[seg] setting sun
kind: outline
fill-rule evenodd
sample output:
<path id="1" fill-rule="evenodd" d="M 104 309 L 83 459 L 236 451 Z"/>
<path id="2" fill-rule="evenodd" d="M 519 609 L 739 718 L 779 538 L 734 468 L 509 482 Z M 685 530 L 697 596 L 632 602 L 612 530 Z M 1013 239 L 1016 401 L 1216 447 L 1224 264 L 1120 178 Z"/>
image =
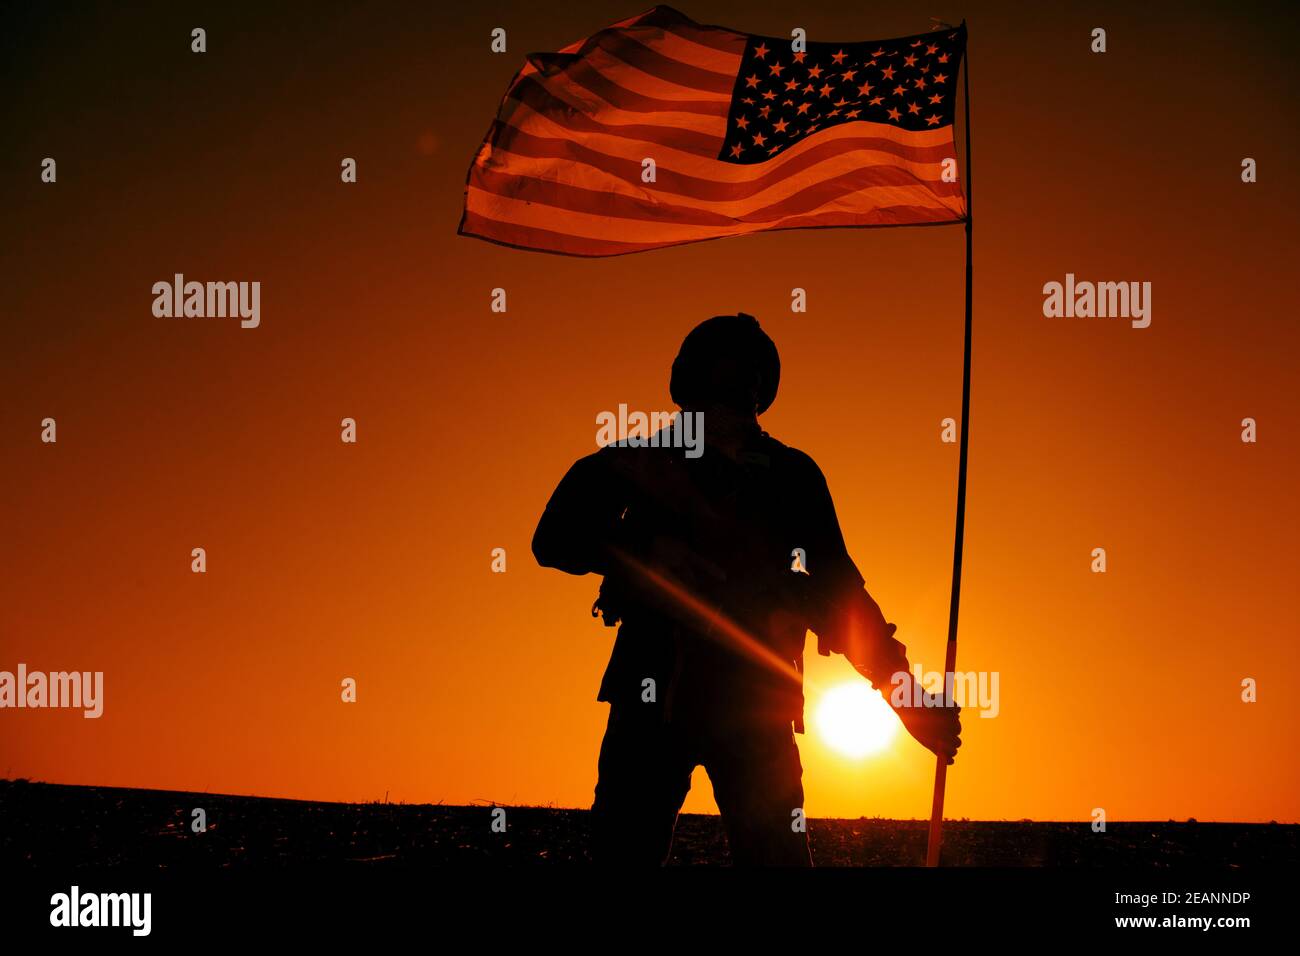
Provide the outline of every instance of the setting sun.
<path id="1" fill-rule="evenodd" d="M 879 752 L 891 743 L 899 729 L 899 721 L 886 701 L 864 681 L 858 679 L 833 686 L 822 695 L 815 709 L 814 725 L 819 737 L 835 750 L 848 757 L 858 758 Z"/>

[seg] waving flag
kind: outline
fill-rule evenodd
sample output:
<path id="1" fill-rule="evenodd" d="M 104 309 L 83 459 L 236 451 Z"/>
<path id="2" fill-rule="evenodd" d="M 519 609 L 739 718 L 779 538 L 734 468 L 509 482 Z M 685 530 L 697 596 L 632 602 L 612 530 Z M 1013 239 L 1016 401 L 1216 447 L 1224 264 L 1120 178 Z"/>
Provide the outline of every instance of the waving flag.
<path id="1" fill-rule="evenodd" d="M 580 256 L 608 256 L 768 230 L 836 226 L 872 226 L 959 222 L 966 217 L 966 202 L 955 176 L 954 118 L 958 69 L 966 39 L 964 27 L 881 41 L 838 43 L 808 41 L 800 51 L 787 39 L 755 36 L 698 24 L 671 8 L 660 6 L 553 54 L 532 54 L 512 82 L 469 172 L 460 233 L 523 248 Z"/>

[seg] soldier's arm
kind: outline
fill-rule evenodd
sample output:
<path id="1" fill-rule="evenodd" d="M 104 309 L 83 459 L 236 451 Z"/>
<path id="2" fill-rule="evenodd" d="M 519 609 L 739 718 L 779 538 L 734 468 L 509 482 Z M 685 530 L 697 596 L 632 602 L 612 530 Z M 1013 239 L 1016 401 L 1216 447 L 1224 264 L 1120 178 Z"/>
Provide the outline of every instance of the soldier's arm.
<path id="1" fill-rule="evenodd" d="M 816 537 L 827 566 L 823 581 L 818 581 L 816 560 L 811 549 L 808 554 L 809 570 L 815 601 L 812 630 L 817 634 L 820 654 L 840 653 L 885 696 L 911 735 L 924 746 L 952 763 L 960 744 L 960 709 L 940 695 L 921 693 L 921 706 L 914 706 L 916 696 L 905 647 L 893 637 L 896 627 L 886 621 L 879 607 L 863 587 L 863 579 L 848 555 L 825 481 L 814 464 L 815 475 L 810 494 L 814 523 L 820 529 Z"/>
<path id="2" fill-rule="evenodd" d="M 817 636 L 819 654 L 841 653 L 880 690 L 886 688 L 893 672 L 907 669 L 905 647 L 893 638 L 896 627 L 887 622 L 878 604 L 866 589 L 864 579 L 849 555 L 826 481 L 814 462 L 809 457 L 806 499 L 811 540 L 807 554 L 812 597 L 810 610 L 811 628 Z"/>
<path id="3" fill-rule="evenodd" d="M 610 545 L 614 542 L 620 518 L 628 503 L 628 486 L 613 448 L 607 448 L 579 460 L 570 468 L 548 501 L 532 540 L 532 552 L 540 565 L 577 575 L 589 573 L 606 574 L 610 566 Z"/>

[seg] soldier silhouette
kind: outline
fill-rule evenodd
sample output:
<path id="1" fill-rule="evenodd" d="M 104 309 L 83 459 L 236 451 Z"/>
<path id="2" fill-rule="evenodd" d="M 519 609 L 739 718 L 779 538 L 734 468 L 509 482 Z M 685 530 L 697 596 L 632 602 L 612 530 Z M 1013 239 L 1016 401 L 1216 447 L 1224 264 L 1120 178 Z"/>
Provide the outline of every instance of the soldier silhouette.
<path id="1" fill-rule="evenodd" d="M 794 734 L 803 730 L 802 656 L 807 631 L 816 633 L 820 654 L 841 653 L 889 699 L 894 686 L 905 684 L 900 699 L 914 701 L 907 658 L 846 550 L 826 481 L 812 458 L 771 438 L 757 422 L 776 397 L 781 367 L 776 347 L 754 318 L 744 313 L 710 318 L 689 332 L 671 369 L 670 395 L 685 414 L 702 413 L 703 454 L 690 458 L 670 440 L 681 419 L 658 435 L 654 448 L 637 440 L 608 445 L 575 463 L 550 497 L 531 544 L 538 563 L 572 574 L 596 573 L 604 578 L 592 613 L 619 630 L 597 699 L 610 705 L 592 811 L 594 860 L 601 863 L 661 865 L 670 855 L 673 831 L 696 765 L 709 773 L 735 864 L 811 865 L 807 834 L 793 823 L 803 808 L 802 767 Z M 923 693 L 924 706 L 894 707 L 916 740 L 951 762 L 960 744 L 958 709 Z"/>

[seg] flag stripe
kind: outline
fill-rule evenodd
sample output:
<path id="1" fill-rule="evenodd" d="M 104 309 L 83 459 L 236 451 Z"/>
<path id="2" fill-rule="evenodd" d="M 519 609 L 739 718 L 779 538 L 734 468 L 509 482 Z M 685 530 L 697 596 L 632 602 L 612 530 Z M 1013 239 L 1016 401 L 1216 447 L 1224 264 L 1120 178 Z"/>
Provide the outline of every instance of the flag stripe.
<path id="1" fill-rule="evenodd" d="M 730 103 L 728 98 L 684 100 L 664 99 L 635 92 L 614 82 L 587 63 L 577 63 L 566 69 L 563 74 L 549 77 L 544 84 L 534 76 L 532 85 L 545 91 L 553 86 L 560 92 L 572 91 L 574 97 L 581 95 L 573 87 L 581 87 L 612 106 L 630 113 L 654 114 L 685 113 L 718 118 L 724 129 Z M 518 98 L 522 88 L 522 80 L 511 89 L 507 97 Z"/>
<path id="2" fill-rule="evenodd" d="M 588 237 L 514 221 L 496 220 L 467 208 L 462 218 L 459 233 L 518 248 L 585 257 L 605 257 L 652 250 L 716 238 L 725 238 L 739 233 L 647 242 L 629 242 L 624 239 Z M 940 224 L 952 222 L 946 215 L 937 215 L 932 207 L 893 207 L 873 209 L 870 214 L 830 213 L 795 218 L 776 226 L 754 231 L 775 231 L 810 228 Z"/>
<path id="3" fill-rule="evenodd" d="M 656 221 L 612 218 L 605 211 L 587 212 L 544 205 L 488 192 L 473 186 L 467 191 L 466 210 L 503 222 L 515 222 L 597 240 L 612 238 L 633 242 L 653 242 L 657 237 L 667 242 L 685 242 L 743 234 L 777 227 L 789 220 L 810 221 L 826 207 L 802 210 L 792 215 L 765 222 L 731 221 L 725 224 L 713 225 L 664 220 Z M 925 210 L 926 221 L 952 218 L 950 209 L 924 202 L 924 191 L 916 189 L 910 202 L 904 190 L 887 187 L 880 192 L 870 189 L 861 191 L 889 201 L 881 206 L 869 201 L 860 212 L 844 209 L 833 203 L 827 211 L 845 214 L 852 225 L 878 224 L 880 210 L 899 207 Z"/>
<path id="4" fill-rule="evenodd" d="M 678 99 L 687 102 L 716 102 L 720 100 L 730 100 L 729 95 L 716 91 L 687 87 L 674 82 L 669 78 L 642 70 L 635 66 L 612 57 L 602 50 L 594 53 L 582 61 L 611 81 L 630 91 L 655 98 Z"/>
<path id="5" fill-rule="evenodd" d="M 658 125 L 676 129 L 686 129 L 711 135 L 720 145 L 727 126 L 726 103 L 720 101 L 716 104 L 691 104 L 691 110 L 675 110 L 669 101 L 649 100 L 659 108 L 643 109 L 647 98 L 632 94 L 637 98 L 629 103 L 637 108 L 625 108 L 621 103 L 606 99 L 602 92 L 606 92 L 618 101 L 630 92 L 617 87 L 602 91 L 589 84 L 577 82 L 572 74 L 549 76 L 544 84 L 534 84 L 531 92 L 521 85 L 511 90 L 510 97 L 515 99 L 517 90 L 520 101 L 528 102 L 528 97 L 540 104 L 543 100 L 567 106 L 578 114 L 588 116 L 611 127 L 619 128 L 644 124 L 651 119 Z"/>
<path id="6" fill-rule="evenodd" d="M 688 205 L 663 201 L 644 193 L 637 195 L 626 192 L 613 193 L 604 189 L 592 188 L 514 173 L 510 174 L 485 170 L 475 186 L 488 193 L 568 210 L 625 219 L 664 220 L 695 225 L 727 226 L 733 223 L 734 217 L 712 208 L 713 204 Z"/>
<path id="7" fill-rule="evenodd" d="M 727 194 L 716 184 L 690 178 L 681 181 L 689 189 L 677 190 L 677 179 L 660 177 L 658 183 L 641 183 L 640 166 L 630 163 L 606 168 L 573 161 L 564 164 L 563 172 L 556 171 L 554 160 L 498 150 L 496 158 L 501 165 L 481 170 L 475 184 L 491 192 L 511 196 L 511 177 L 542 179 L 616 195 L 648 199 L 660 196 L 674 207 L 709 209 L 737 219 L 765 206 L 769 206 L 810 187 L 808 177 L 782 177 Z M 862 185 L 921 186 L 955 212 L 962 212 L 962 195 L 957 183 L 939 181 L 941 166 L 916 164 L 891 165 L 877 152 L 861 150 L 849 152 L 832 151 L 816 168 L 815 182 L 840 178 L 861 170 L 879 178 L 863 179 Z"/>
<path id="8" fill-rule="evenodd" d="M 741 35 L 717 45 L 708 45 L 700 43 L 698 38 L 693 38 L 665 29 L 647 30 L 637 32 L 646 44 L 653 43 L 655 49 L 674 60 L 699 68 L 726 75 L 733 80 L 741 62 L 745 45 L 745 37 Z"/>
<path id="9" fill-rule="evenodd" d="M 576 212 L 585 212 L 622 219 L 661 222 L 665 219 L 695 225 L 726 225 L 738 222 L 773 222 L 826 207 L 847 195 L 871 189 L 873 201 L 883 206 L 923 203 L 953 208 L 937 201 L 933 191 L 905 173 L 890 166 L 860 166 L 839 175 L 802 188 L 788 184 L 784 195 L 765 195 L 757 202 L 727 203 L 669 202 L 645 191 L 639 194 L 529 176 L 486 171 L 476 186 L 489 193 Z"/>
<path id="10" fill-rule="evenodd" d="M 612 72 L 602 72 L 589 62 L 579 61 L 544 77 L 536 73 L 528 78 L 532 85 L 546 89 L 570 90 L 576 85 L 592 92 L 607 103 L 634 113 L 656 113 L 663 112 L 700 113 L 704 116 L 725 117 L 731 104 L 729 96 L 704 95 L 682 96 L 676 87 L 655 86 L 654 77 L 646 77 L 637 91 L 627 82 L 633 70 L 626 68 Z M 514 86 L 508 95 L 516 96 L 522 81 Z"/>
<path id="11" fill-rule="evenodd" d="M 606 33 L 599 35 L 598 47 L 618 62 L 657 79 L 690 91 L 700 91 L 717 94 L 730 100 L 735 84 L 735 72 L 725 73 L 704 69 L 670 58 L 640 43 L 627 33 Z M 599 64 L 600 59 L 591 57 L 592 62 Z M 735 65 L 739 65 L 739 56 Z"/>
<path id="12" fill-rule="evenodd" d="M 520 82 L 512 94 L 526 110 L 516 110 L 511 117 L 510 125 L 519 129 L 520 119 L 538 117 L 565 131 L 566 135 L 579 134 L 603 134 L 630 142 L 637 141 L 647 145 L 664 146 L 714 160 L 723 140 L 720 135 L 647 124 L 630 124 L 620 127 L 610 127 L 589 116 L 582 115 L 571 111 L 566 115 L 567 104 L 530 80 Z M 563 116 L 563 122 L 551 120 L 551 116 Z M 726 121 L 718 119 L 719 127 Z"/>

